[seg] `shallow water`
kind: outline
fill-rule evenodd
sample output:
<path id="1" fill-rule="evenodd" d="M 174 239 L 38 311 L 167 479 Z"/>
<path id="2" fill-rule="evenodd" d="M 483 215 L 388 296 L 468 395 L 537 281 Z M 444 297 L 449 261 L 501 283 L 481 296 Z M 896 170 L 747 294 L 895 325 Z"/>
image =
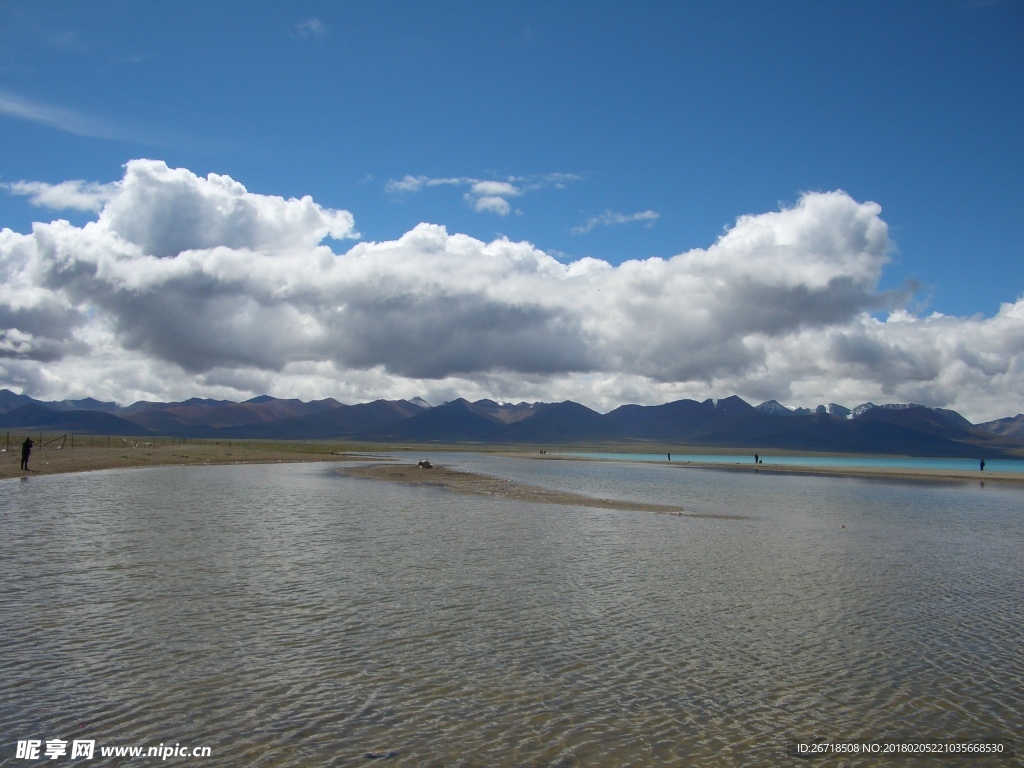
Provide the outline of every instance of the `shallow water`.
<path id="1" fill-rule="evenodd" d="M 817 764 L 787 757 L 786 740 L 818 736 L 861 740 L 1008 737 L 1020 733 L 1024 667 L 1019 634 L 1024 611 L 1024 495 L 1018 488 L 680 470 L 669 466 L 535 461 L 471 455 L 430 456 L 431 460 L 542 486 L 598 496 L 680 504 L 698 513 L 743 514 L 748 520 L 689 518 L 588 508 L 531 505 L 337 476 L 327 464 L 158 468 L 0 481 L 0 595 L 0 765 L 32 765 L 14 757 L 17 739 L 94 739 L 99 745 L 206 745 L 213 758 L 171 758 L 178 765 L 592 766 Z M 883 765 L 936 765 L 928 760 L 885 760 Z M 1008 759 L 973 759 L 968 765 L 1009 765 Z M 373 762 L 365 754 L 395 754 Z M 98 758 L 85 764 L 122 764 Z"/>

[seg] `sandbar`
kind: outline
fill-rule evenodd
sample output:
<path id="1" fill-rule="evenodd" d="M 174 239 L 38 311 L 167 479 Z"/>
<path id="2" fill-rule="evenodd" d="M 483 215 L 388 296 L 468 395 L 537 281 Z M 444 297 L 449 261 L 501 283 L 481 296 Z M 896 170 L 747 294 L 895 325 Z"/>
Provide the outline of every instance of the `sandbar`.
<path id="1" fill-rule="evenodd" d="M 989 481 L 1015 483 L 1024 483 L 1024 473 L 1014 472 L 987 472 L 964 470 L 895 467 L 835 466 L 764 464 L 755 467 L 732 463 L 692 463 L 674 465 L 682 469 L 706 469 L 724 471 L 810 475 L 844 476 L 866 478 L 944 482 L 961 482 L 965 481 L 984 482 Z"/>
<path id="2" fill-rule="evenodd" d="M 456 470 L 441 466 L 425 469 L 414 464 L 384 463 L 369 465 L 340 467 L 337 472 L 349 476 L 398 483 L 441 487 L 448 491 L 461 494 L 494 496 L 519 502 L 648 512 L 687 517 L 725 519 L 749 519 L 740 515 L 701 514 L 687 511 L 680 506 L 592 497 L 569 492 L 552 490 L 482 474 Z"/>
<path id="3" fill-rule="evenodd" d="M 757 466 L 723 462 L 674 462 L 670 466 L 674 469 L 708 470 L 745 473 L 765 473 L 830 476 L 940 482 L 988 482 L 1024 483 L 1024 472 L 983 472 L 976 470 L 961 470 L 903 467 L 839 466 L 785 464 L 762 464 Z M 599 461 L 616 461 L 613 459 L 595 459 Z"/>

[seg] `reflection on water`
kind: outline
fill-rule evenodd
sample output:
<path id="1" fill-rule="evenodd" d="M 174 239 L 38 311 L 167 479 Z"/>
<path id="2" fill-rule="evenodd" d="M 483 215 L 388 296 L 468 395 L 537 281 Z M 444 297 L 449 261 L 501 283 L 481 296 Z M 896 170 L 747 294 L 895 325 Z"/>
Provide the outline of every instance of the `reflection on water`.
<path id="1" fill-rule="evenodd" d="M 89 738 L 101 745 L 209 744 L 214 754 L 203 765 L 603 766 L 804 764 L 784 755 L 787 738 L 1008 737 L 1020 732 L 1024 666 L 1019 633 L 1024 611 L 1024 492 L 1011 488 L 680 471 L 665 467 L 450 456 L 448 463 L 539 485 L 596 495 L 681 504 L 695 511 L 752 515 L 746 520 L 688 518 L 572 507 L 531 505 L 337 476 L 323 465 L 164 468 L 1 482 L 0 669 L 0 765 L 29 765 L 13 756 L 18 738 Z M 375 764 L 365 754 L 397 752 Z M 978 760 L 970 765 L 1007 765 L 1005 760 Z"/>

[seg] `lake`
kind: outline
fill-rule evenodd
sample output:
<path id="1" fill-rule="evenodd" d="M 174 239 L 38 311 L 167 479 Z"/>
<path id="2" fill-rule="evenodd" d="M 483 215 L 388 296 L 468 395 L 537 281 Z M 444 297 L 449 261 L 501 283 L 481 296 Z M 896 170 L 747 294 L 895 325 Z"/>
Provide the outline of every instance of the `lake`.
<path id="1" fill-rule="evenodd" d="M 530 460 L 481 455 L 426 453 L 433 462 L 586 495 L 678 504 L 708 517 L 687 517 L 576 507 L 533 505 L 339 476 L 328 464 L 180 467 L 112 471 L 0 481 L 0 606 L 0 765 L 121 765 L 126 758 L 99 757 L 100 746 L 209 746 L 210 758 L 171 757 L 166 764 L 273 766 L 735 766 L 864 764 L 840 758 L 801 761 L 786 754 L 790 739 L 910 740 L 1011 738 L 1020 732 L 1024 677 L 1024 489 L 1008 484 L 916 482 L 673 469 L 668 465 Z M 18 740 L 95 740 L 95 760 L 17 760 Z M 894 758 L 878 764 L 923 766 L 961 762 Z M 967 760 L 971 766 L 1012 764 L 1008 757 Z"/>

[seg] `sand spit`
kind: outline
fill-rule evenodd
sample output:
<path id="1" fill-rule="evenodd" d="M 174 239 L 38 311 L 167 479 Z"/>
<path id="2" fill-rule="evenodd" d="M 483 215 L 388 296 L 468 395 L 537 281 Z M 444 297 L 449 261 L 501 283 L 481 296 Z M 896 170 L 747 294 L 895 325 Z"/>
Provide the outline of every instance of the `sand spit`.
<path id="1" fill-rule="evenodd" d="M 1024 472 L 982 472 L 975 470 L 933 469 L 921 469 L 910 467 L 844 467 L 791 464 L 766 464 L 754 465 L 719 462 L 674 462 L 670 465 L 674 469 L 707 469 L 725 472 L 745 472 L 808 475 L 828 475 L 838 477 L 868 477 L 907 480 L 957 481 L 1006 482 L 1019 483 L 1024 481 Z M 629 462 L 629 459 L 581 459 L 573 457 L 531 456 L 530 459 L 538 459 L 570 461 L 618 461 Z"/>
<path id="2" fill-rule="evenodd" d="M 764 464 L 757 467 L 723 463 L 691 463 L 685 464 L 679 463 L 681 469 L 709 469 L 723 471 L 812 475 L 845 476 L 867 478 L 930 481 L 937 482 L 960 482 L 964 481 L 983 482 L 999 482 L 1020 483 L 1024 482 L 1024 473 L 1010 472 L 985 472 L 965 470 L 926 469 L 891 467 L 829 467 L 798 465 L 778 465 Z"/>
<path id="3" fill-rule="evenodd" d="M 699 518 L 748 519 L 744 516 L 689 513 L 683 507 L 640 502 L 595 498 L 573 493 L 551 490 L 481 474 L 454 470 L 436 465 L 430 469 L 423 469 L 413 464 L 376 464 L 367 466 L 340 467 L 337 472 L 350 476 L 399 483 L 437 486 L 456 493 L 472 495 L 489 495 L 521 502 L 649 512 Z"/>

